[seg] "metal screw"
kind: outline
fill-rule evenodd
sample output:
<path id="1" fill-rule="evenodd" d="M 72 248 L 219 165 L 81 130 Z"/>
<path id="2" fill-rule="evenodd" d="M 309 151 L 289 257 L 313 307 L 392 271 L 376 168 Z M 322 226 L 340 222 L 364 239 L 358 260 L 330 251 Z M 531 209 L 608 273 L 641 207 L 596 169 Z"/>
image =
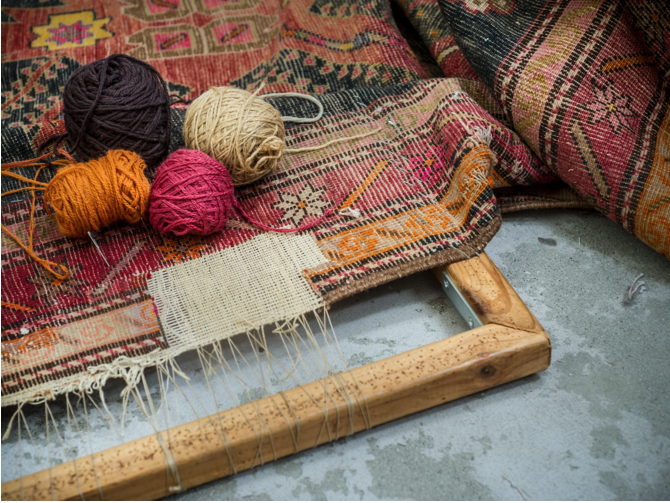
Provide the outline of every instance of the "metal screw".
<path id="1" fill-rule="evenodd" d="M 469 317 L 468 322 L 469 327 L 472 328 L 473 328 L 474 324 L 474 322 L 472 318 L 473 317 Z"/>

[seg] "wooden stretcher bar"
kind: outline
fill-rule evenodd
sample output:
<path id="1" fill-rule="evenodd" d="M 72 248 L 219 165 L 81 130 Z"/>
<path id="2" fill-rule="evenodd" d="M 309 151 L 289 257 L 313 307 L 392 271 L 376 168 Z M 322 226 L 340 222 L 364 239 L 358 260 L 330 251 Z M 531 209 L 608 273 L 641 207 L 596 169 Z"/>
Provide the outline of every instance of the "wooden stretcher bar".
<path id="1" fill-rule="evenodd" d="M 440 281 L 444 271 L 482 322 L 482 326 L 443 340 L 318 381 L 161 432 L 163 442 L 174 458 L 182 489 L 187 489 L 411 414 L 545 370 L 550 365 L 551 345 L 547 334 L 487 255 L 483 252 L 481 256 L 433 270 Z M 2 484 L 2 500 L 18 500 L 75 499 L 100 499 L 100 493 L 106 500 L 157 499 L 173 493 L 177 482 L 166 464 L 165 451 L 155 434 L 98 453 Z"/>

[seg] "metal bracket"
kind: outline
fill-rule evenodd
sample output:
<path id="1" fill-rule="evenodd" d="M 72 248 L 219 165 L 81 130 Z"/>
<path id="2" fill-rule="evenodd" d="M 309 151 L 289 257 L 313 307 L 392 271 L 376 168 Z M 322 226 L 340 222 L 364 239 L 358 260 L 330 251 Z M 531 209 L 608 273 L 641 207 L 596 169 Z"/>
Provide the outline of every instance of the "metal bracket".
<path id="1" fill-rule="evenodd" d="M 483 326 L 484 324 L 480 319 L 463 295 L 449 277 L 446 272 L 442 271 L 442 287 L 447 296 L 452 302 L 461 316 L 462 316 L 468 325 L 469 328 L 471 329 Z"/>

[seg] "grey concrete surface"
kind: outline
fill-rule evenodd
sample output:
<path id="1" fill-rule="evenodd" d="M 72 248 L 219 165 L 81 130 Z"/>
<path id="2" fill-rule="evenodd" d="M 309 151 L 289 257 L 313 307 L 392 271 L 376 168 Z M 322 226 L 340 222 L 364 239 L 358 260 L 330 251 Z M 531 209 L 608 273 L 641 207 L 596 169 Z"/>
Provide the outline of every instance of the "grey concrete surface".
<path id="1" fill-rule="evenodd" d="M 550 499 L 670 499 L 670 262 L 602 216 L 559 211 L 510 214 L 486 250 L 550 335 L 553 347 L 552 364 L 545 372 L 446 404 L 341 440 L 170 497 L 175 500 L 412 499 Z M 331 316 L 348 365 L 358 365 L 389 356 L 467 329 L 429 272 L 406 278 L 343 301 L 332 309 Z M 17 462 L 7 466 L 19 453 L 15 435 L 3 444 L 2 481 L 18 476 Z M 114 438 L 99 420 L 91 420 L 94 449 L 104 448 Z M 645 289 L 629 303 L 624 302 L 625 289 L 639 273 L 644 273 Z M 144 435 L 143 418 L 130 414 L 125 423 L 132 436 Z M 37 433 L 36 442 L 42 451 L 49 444 L 54 459 L 58 459 L 56 442 Z M 35 464 L 23 439 L 24 473 Z M 31 411 L 28 418 L 37 431 L 43 412 Z M 8 414 L 3 409 L 3 427 Z M 186 357 L 182 367 L 191 365 Z"/>
<path id="2" fill-rule="evenodd" d="M 507 216 L 499 233 L 486 250 L 550 335 L 553 347 L 552 365 L 546 372 L 450 403 L 325 446 L 177 495 L 172 499 L 523 499 L 670 499 L 670 262 L 602 216 L 558 211 L 554 212 L 527 212 Z M 442 305 L 441 292 L 431 274 L 419 274 L 397 283 L 400 289 L 431 291 L 429 305 Z M 386 286 L 349 300 L 334 308 L 333 318 L 346 320 L 348 311 L 372 297 L 383 307 L 387 301 Z M 624 303 L 625 288 L 640 273 L 645 273 L 646 289 L 629 304 Z M 368 346 L 361 352 L 374 359 L 377 355 Z M 380 313 L 370 311 L 369 321 L 381 318 Z M 556 240 L 555 246 L 542 243 L 539 238 Z M 414 331 L 425 329 L 418 319 Z M 451 310 L 439 316 L 454 316 Z"/>

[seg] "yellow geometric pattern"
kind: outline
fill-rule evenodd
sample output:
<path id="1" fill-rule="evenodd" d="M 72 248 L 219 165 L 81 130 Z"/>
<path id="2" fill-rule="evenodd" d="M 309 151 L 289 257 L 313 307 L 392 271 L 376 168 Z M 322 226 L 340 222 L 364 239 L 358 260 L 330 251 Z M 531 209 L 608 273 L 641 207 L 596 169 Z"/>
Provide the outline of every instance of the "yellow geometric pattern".
<path id="1" fill-rule="evenodd" d="M 38 37 L 31 42 L 31 48 L 40 48 L 44 47 L 50 50 L 58 50 L 91 46 L 99 40 L 113 37 L 114 34 L 104 28 L 105 24 L 111 21 L 111 17 L 96 19 L 93 9 L 65 14 L 53 15 L 49 17 L 49 25 L 32 26 L 32 32 Z"/>

